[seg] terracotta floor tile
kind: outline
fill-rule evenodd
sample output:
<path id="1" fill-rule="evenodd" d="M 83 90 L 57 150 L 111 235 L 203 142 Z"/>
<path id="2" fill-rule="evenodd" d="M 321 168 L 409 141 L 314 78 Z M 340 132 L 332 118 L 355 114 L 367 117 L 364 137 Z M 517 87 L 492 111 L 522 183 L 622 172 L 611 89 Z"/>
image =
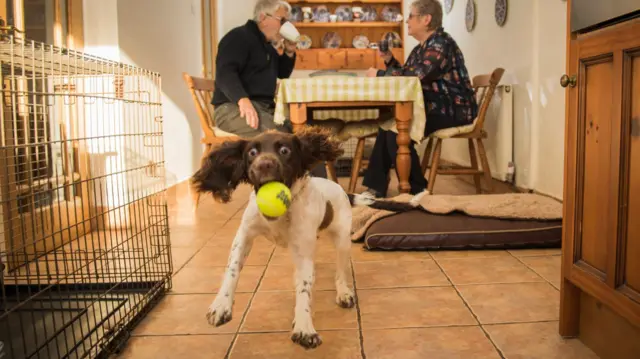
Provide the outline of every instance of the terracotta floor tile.
<path id="1" fill-rule="evenodd" d="M 210 326 L 206 319 L 207 309 L 216 296 L 209 294 L 198 294 L 170 295 L 165 297 L 145 318 L 135 329 L 133 335 L 165 335 L 188 334 L 203 334 L 234 333 L 238 329 L 241 318 L 247 307 L 251 294 L 243 293 L 237 293 L 235 299 L 235 303 L 233 308 L 232 319 L 229 323 L 219 327 Z"/>
<path id="2" fill-rule="evenodd" d="M 506 250 L 434 250 L 429 252 L 433 258 L 437 260 L 441 259 L 450 258 L 474 258 L 497 257 L 510 256 Z"/>
<path id="3" fill-rule="evenodd" d="M 334 246 L 332 243 L 320 242 L 316 244 L 316 249 L 314 259 L 314 263 L 318 264 L 323 263 L 335 263 L 337 254 Z M 288 248 L 277 247 L 272 258 L 271 263 L 277 265 L 288 265 L 292 263 L 291 255 Z"/>
<path id="4" fill-rule="evenodd" d="M 511 254 L 517 257 L 534 256 L 543 256 L 554 255 L 561 256 L 561 248 L 548 248 L 546 249 L 530 249 L 508 250 Z"/>
<path id="5" fill-rule="evenodd" d="M 559 314 L 559 291 L 548 283 L 538 283 L 491 284 L 483 285 L 466 285 L 456 286 L 482 324 L 490 324 L 539 321 L 558 320 Z"/>
<path id="6" fill-rule="evenodd" d="M 453 287 L 420 287 L 416 288 L 358 290 L 362 329 L 377 329 L 464 325 L 474 325 L 478 324 L 460 298 Z"/>
<path id="7" fill-rule="evenodd" d="M 479 359 L 497 359 L 501 357 L 478 326 L 461 327 L 420 328 L 383 330 L 363 330 L 364 348 L 367 358 L 384 359 L 422 359 L 426 358 L 433 359 L 451 359 L 455 358 L 464 359 L 468 358 Z"/>
<path id="8" fill-rule="evenodd" d="M 415 260 L 421 260 L 432 259 L 428 251 L 397 251 L 375 250 L 368 250 L 362 247 L 362 243 L 354 243 L 352 246 L 351 257 L 354 262 L 380 261 L 391 260 L 400 260 L 404 261 Z"/>
<path id="9" fill-rule="evenodd" d="M 295 266 L 291 263 L 287 265 L 276 265 L 270 262 L 259 288 L 260 291 L 295 291 L 294 279 L 295 271 Z M 315 281 L 312 289 L 318 291 L 329 290 L 336 291 L 335 282 L 336 265 L 333 263 L 317 263 L 315 266 Z M 347 273 L 350 286 L 353 290 L 353 279 L 350 266 Z"/>
<path id="10" fill-rule="evenodd" d="M 435 262 L 431 258 L 426 260 L 406 261 L 397 260 L 391 261 L 369 262 L 358 262 L 354 263 L 356 281 L 358 289 L 381 288 L 415 287 L 426 286 L 447 286 L 451 284 Z"/>
<path id="11" fill-rule="evenodd" d="M 189 226 L 175 226 L 170 228 L 170 238 L 172 247 L 191 247 L 195 246 L 200 247 L 204 245 L 211 237 L 213 237 L 213 232 L 206 231 L 202 231 L 194 229 Z"/>
<path id="12" fill-rule="evenodd" d="M 242 332 L 254 332 L 291 331 L 295 306 L 295 292 L 257 292 L 253 300 L 245 321 L 241 329 Z M 345 309 L 338 306 L 335 301 L 336 291 L 315 291 L 313 295 L 312 310 L 315 330 L 344 329 L 358 329 L 356 308 Z"/>
<path id="13" fill-rule="evenodd" d="M 465 284 L 513 283 L 526 282 L 543 282 L 544 279 L 512 256 L 506 256 L 502 257 L 481 258 L 438 259 L 437 261 L 452 281 L 454 285 Z"/>
<path id="14" fill-rule="evenodd" d="M 173 287 L 171 293 L 194 293 L 217 293 L 222 282 L 226 267 L 198 268 L 200 267 L 187 267 L 181 269 L 172 279 Z M 259 281 L 266 267 L 264 266 L 244 266 L 241 272 L 236 292 L 240 293 L 247 292 L 251 293 L 255 291 Z"/>
<path id="15" fill-rule="evenodd" d="M 179 247 L 177 248 L 171 248 L 172 261 L 173 267 L 173 273 L 177 273 L 195 254 L 200 248 L 194 247 Z"/>
<path id="16" fill-rule="evenodd" d="M 230 356 L 231 359 L 268 359 L 272 358 L 277 359 L 298 359 L 302 358 L 309 359 L 357 359 L 361 358 L 361 352 L 358 331 L 355 330 L 351 331 L 318 331 L 323 343 L 317 348 L 310 350 L 306 350 L 291 341 L 289 333 L 244 334 L 239 335 Z"/>
<path id="17" fill-rule="evenodd" d="M 187 335 L 165 336 L 155 336 L 133 337 L 129 340 L 125 349 L 118 357 L 118 359 L 146 359 L 169 358 L 177 358 L 184 357 L 198 359 L 223 358 L 228 350 L 234 335 L 232 334 L 224 335 Z"/>
<path id="18" fill-rule="evenodd" d="M 179 226 L 190 226 L 195 230 L 207 232 L 213 234 L 217 230 L 222 227 L 232 214 L 223 213 L 226 212 L 220 209 L 208 208 L 205 206 L 201 206 L 196 214 L 190 209 L 182 209 L 169 213 L 169 227 L 171 228 Z"/>
<path id="19" fill-rule="evenodd" d="M 578 339 L 563 339 L 558 333 L 558 322 L 554 322 L 507 324 L 501 325 L 488 325 L 484 327 L 493 341 L 508 359 L 599 359 L 596 355 Z"/>
<path id="20" fill-rule="evenodd" d="M 530 257 L 520 257 L 520 260 L 545 279 L 553 284 L 558 289 L 560 289 L 561 275 L 561 266 L 562 256 L 532 256 Z"/>
<path id="21" fill-rule="evenodd" d="M 205 246 L 187 263 L 186 267 L 209 268 L 219 266 L 226 266 L 231 248 L 231 244 L 225 243 L 219 243 L 218 245 L 212 246 Z M 263 266 L 267 264 L 275 247 L 270 243 L 260 237 L 255 242 L 247 259 L 245 265 L 256 265 Z"/>

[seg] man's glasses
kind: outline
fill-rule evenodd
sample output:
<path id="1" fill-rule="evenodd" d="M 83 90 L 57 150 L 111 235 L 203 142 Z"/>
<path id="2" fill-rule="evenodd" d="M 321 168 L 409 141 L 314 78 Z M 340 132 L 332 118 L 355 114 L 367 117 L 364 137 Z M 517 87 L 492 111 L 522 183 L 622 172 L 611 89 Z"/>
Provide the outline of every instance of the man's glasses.
<path id="1" fill-rule="evenodd" d="M 270 17 L 271 17 L 279 21 L 281 25 L 285 24 L 288 20 L 284 17 L 279 17 L 269 14 L 266 15 Z"/>

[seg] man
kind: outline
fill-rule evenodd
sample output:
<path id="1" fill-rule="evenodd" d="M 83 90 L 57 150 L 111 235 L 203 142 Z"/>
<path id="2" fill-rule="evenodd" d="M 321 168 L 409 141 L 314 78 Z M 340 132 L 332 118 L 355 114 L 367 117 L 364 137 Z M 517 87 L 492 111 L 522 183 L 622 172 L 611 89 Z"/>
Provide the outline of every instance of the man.
<path id="1" fill-rule="evenodd" d="M 211 104 L 215 105 L 214 118 L 217 127 L 224 131 L 246 138 L 255 136 L 269 129 L 275 129 L 291 132 L 290 125 L 279 126 L 274 123 L 275 97 L 277 78 L 288 78 L 293 70 L 296 58 L 296 43 L 284 39 L 284 51 L 281 56 L 271 43 L 283 40 L 279 33 L 281 25 L 287 21 L 291 8 L 287 2 L 280 0 L 258 0 L 254 9 L 254 17 L 245 24 L 233 29 L 220 40 L 216 62 L 216 85 Z"/>

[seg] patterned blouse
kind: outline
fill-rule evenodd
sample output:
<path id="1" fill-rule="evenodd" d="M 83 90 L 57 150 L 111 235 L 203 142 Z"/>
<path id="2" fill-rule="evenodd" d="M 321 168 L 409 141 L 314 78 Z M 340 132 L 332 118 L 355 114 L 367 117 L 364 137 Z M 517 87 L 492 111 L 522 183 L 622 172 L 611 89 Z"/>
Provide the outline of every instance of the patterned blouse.
<path id="1" fill-rule="evenodd" d="M 410 54 L 404 66 L 399 63 L 397 59 L 393 58 L 386 64 L 387 69 L 378 71 L 378 76 L 417 76 L 422 84 L 425 103 L 427 107 L 427 115 L 440 114 L 450 117 L 454 125 L 471 124 L 477 115 L 478 107 L 468 72 L 465 65 L 463 55 L 454 39 L 440 27 L 424 43 L 416 46 Z"/>

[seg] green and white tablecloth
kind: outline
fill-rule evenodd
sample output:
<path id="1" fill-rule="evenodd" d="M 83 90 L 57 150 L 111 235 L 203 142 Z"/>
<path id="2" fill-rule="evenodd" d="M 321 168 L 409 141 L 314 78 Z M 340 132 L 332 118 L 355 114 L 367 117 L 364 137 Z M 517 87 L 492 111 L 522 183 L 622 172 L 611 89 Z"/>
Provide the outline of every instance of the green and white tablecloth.
<path id="1" fill-rule="evenodd" d="M 413 115 L 411 120 L 410 135 L 413 140 L 419 142 L 423 139 L 426 119 L 425 112 L 425 107 L 421 85 L 417 77 L 377 77 L 373 78 L 364 77 L 328 76 L 320 77 L 284 79 L 280 81 L 276 98 L 276 104 L 274 122 L 281 125 L 289 115 L 289 103 L 348 101 L 394 101 L 413 102 Z M 367 120 L 378 118 L 378 110 L 330 110 L 314 110 L 313 119 L 318 120 L 336 118 L 348 122 Z M 383 129 L 397 131 L 395 121 L 392 119 L 380 124 Z"/>

